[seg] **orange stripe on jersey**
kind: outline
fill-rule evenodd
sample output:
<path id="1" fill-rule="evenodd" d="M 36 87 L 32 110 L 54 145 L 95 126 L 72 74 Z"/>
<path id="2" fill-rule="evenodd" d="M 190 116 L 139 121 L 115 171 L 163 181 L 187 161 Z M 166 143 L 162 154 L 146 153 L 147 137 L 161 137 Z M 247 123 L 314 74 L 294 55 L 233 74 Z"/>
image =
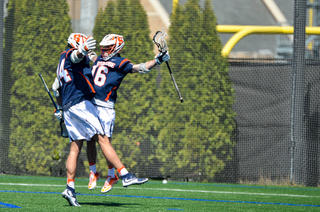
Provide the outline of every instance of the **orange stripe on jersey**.
<path id="1" fill-rule="evenodd" d="M 94 94 L 95 92 L 95 91 L 89 80 L 80 72 L 79 73 L 83 76 L 81 77 L 85 77 L 84 78 L 87 82 Z"/>
<path id="2" fill-rule="evenodd" d="M 113 90 L 114 90 L 118 87 L 112 87 L 114 88 L 110 91 L 105 99 L 105 101 L 108 101 L 109 98 Z"/>
<path id="3" fill-rule="evenodd" d="M 71 48 L 73 49 L 69 49 L 67 52 L 65 51 L 60 54 L 64 54 L 62 53 L 66 52 L 66 59 L 68 56 L 69 52 L 74 50 L 76 48 Z"/>
<path id="4" fill-rule="evenodd" d="M 119 68 L 126 62 L 129 61 L 130 63 L 130 60 L 126 59 L 125 59 L 120 63 Z"/>

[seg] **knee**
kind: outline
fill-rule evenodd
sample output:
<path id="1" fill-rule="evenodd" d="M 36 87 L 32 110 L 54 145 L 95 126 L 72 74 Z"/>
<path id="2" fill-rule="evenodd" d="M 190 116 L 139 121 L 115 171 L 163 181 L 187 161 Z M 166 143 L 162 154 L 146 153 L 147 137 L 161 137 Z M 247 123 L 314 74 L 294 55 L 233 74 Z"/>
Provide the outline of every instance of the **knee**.
<path id="1" fill-rule="evenodd" d="M 98 136 L 99 141 L 98 139 L 100 145 L 100 143 L 106 144 L 110 144 L 110 142 L 107 136 L 103 135 L 98 135 Z"/>

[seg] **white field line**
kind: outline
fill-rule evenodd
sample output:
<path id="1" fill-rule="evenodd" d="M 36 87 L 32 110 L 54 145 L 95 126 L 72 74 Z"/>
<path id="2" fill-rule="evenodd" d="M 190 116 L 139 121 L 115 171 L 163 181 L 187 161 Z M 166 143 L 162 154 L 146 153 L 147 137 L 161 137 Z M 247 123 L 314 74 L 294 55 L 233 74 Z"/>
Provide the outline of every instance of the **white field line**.
<path id="1" fill-rule="evenodd" d="M 207 193 L 226 194 L 245 195 L 251 195 L 270 196 L 277 196 L 292 197 L 296 197 L 315 198 L 320 198 L 320 196 L 299 195 L 288 194 L 284 194 L 264 193 L 258 193 L 240 192 L 236 192 L 220 191 L 216 191 L 196 190 L 192 190 L 176 189 L 156 188 L 141 188 L 131 187 L 127 188 L 121 187 L 114 187 L 114 189 L 131 189 L 150 190 L 166 191 L 185 192 L 190 192 Z M 65 187 L 65 185 L 60 185 L 40 184 L 33 184 L 13 183 L 0 183 L 0 185 L 5 185 L 24 186 L 34 186 L 53 187 Z M 78 187 L 88 187 L 86 186 L 75 186 Z"/>

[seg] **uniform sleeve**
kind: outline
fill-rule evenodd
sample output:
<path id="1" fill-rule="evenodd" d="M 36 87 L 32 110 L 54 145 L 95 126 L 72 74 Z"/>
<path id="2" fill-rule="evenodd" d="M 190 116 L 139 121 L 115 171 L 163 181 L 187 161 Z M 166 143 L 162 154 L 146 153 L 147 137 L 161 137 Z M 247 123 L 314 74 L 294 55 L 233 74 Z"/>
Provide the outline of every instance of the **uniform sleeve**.
<path id="1" fill-rule="evenodd" d="M 119 67 L 122 73 L 126 75 L 127 74 L 132 72 L 132 69 L 133 65 L 130 60 L 126 59 L 123 59 L 119 65 Z"/>
<path id="2" fill-rule="evenodd" d="M 67 49 L 66 52 L 66 59 L 69 59 L 70 60 L 71 53 L 76 49 L 74 48 L 70 48 L 72 49 Z"/>

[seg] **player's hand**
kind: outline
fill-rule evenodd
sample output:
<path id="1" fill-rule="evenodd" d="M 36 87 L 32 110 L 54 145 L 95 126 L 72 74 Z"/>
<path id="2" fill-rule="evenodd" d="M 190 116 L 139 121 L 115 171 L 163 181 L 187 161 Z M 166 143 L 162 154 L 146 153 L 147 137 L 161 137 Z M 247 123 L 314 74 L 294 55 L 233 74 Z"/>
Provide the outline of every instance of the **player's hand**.
<path id="1" fill-rule="evenodd" d="M 53 84 L 52 85 L 52 89 L 54 93 L 55 98 L 56 97 L 59 97 L 60 95 L 59 91 L 57 90 L 61 87 L 60 86 L 58 78 L 55 78 L 55 80 Z"/>
<path id="2" fill-rule="evenodd" d="M 159 53 L 159 54 L 155 56 L 155 60 L 158 65 L 159 65 L 163 62 L 165 62 L 169 60 L 170 59 L 169 52 L 170 51 L 166 51 L 166 52 Z"/>
<path id="3" fill-rule="evenodd" d="M 83 55 L 87 55 L 89 51 L 96 48 L 95 45 L 96 45 L 96 41 L 93 37 L 89 36 L 87 40 L 84 43 L 82 38 L 81 40 L 80 38 L 80 44 L 78 48 L 79 52 Z"/>
<path id="4" fill-rule="evenodd" d="M 90 50 L 88 52 L 89 59 L 93 62 L 95 62 L 98 56 L 97 55 L 94 51 Z"/>
<path id="5" fill-rule="evenodd" d="M 61 110 L 57 110 L 57 108 L 54 112 L 54 116 L 58 119 L 59 123 L 63 118 L 63 111 Z"/>

